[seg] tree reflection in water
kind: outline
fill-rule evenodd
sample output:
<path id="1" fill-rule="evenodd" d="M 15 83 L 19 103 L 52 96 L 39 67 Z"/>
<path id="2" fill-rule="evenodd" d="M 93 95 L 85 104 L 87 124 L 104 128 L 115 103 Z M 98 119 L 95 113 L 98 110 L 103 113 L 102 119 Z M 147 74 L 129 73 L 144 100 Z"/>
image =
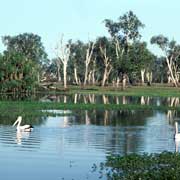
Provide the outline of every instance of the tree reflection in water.
<path id="1" fill-rule="evenodd" d="M 153 116 L 153 110 L 99 110 L 96 109 L 92 110 L 84 110 L 86 111 L 80 110 L 73 110 L 73 114 L 74 114 L 76 120 L 76 124 L 90 124 L 94 125 L 113 126 L 132 126 L 136 125 L 137 126 L 141 126 L 145 125 L 147 117 L 149 117 Z"/>
<path id="2" fill-rule="evenodd" d="M 67 127 L 70 125 L 89 125 L 94 125 L 100 127 L 106 128 L 111 127 L 112 129 L 107 133 L 103 131 L 105 135 L 104 139 L 100 138 L 100 139 L 96 141 L 103 141 L 104 144 L 108 143 L 113 145 L 106 147 L 114 147 L 113 152 L 117 150 L 115 147 L 122 147 L 121 151 L 125 153 L 131 150 L 136 153 L 138 147 L 144 139 L 140 136 L 135 135 L 132 133 L 134 127 L 139 128 L 139 131 L 142 131 L 141 127 L 145 127 L 148 123 L 148 119 L 154 116 L 157 111 L 151 110 L 104 110 L 94 109 L 92 110 L 73 110 L 73 116 L 64 116 L 63 127 Z M 149 97 L 141 96 L 143 97 L 122 96 L 118 96 L 87 94 L 86 95 L 80 94 L 73 94 L 69 95 L 52 95 L 40 96 L 38 97 L 34 96 L 31 98 L 44 102 L 48 101 L 53 102 L 68 103 L 72 103 L 76 104 L 81 103 L 89 104 L 87 103 L 96 104 L 133 104 L 154 106 L 177 107 L 180 105 L 180 101 L 178 97 L 158 98 L 160 97 Z M 7 125 L 12 125 L 19 114 L 23 115 L 23 123 L 27 124 L 31 124 L 37 126 L 45 124 L 47 119 L 46 116 L 33 116 L 27 112 L 22 109 L 15 112 L 13 112 L 7 109 L 7 112 L 0 113 L 0 124 Z M 170 125 L 174 125 L 174 119 L 178 120 L 180 116 L 180 112 L 176 110 L 168 109 L 170 110 L 158 110 L 159 113 L 162 113 L 167 115 L 168 122 Z M 23 139 L 23 134 L 17 134 L 17 142 L 21 142 Z M 122 141 L 124 142 L 124 146 L 121 145 Z M 9 99 L 10 97 L 0 97 Z M 20 98 L 15 96 L 12 98 Z"/>
<path id="3" fill-rule="evenodd" d="M 137 105 L 162 106 L 169 107 L 174 108 L 172 107 L 177 107 L 180 105 L 180 101 L 179 97 L 167 97 L 169 98 L 163 97 L 150 97 L 140 96 L 142 97 L 123 96 L 107 95 L 101 94 L 103 95 L 87 94 L 86 95 L 75 93 L 77 94 L 65 95 L 59 95 L 55 94 L 51 95 L 40 95 L 36 96 L 36 95 L 29 96 L 21 95 L 22 96 L 14 95 L 4 95 L 0 96 L 2 98 L 0 99 L 5 99 L 7 100 L 11 98 L 24 99 L 32 98 L 34 100 L 38 100 L 45 103 L 50 101 L 63 103 L 76 104 L 80 103 L 89 104 L 115 104 L 119 105 L 123 104 L 125 105 L 130 104 Z M 117 116 L 118 116 L 123 119 L 127 119 L 128 118 L 128 114 L 131 115 L 136 116 L 136 112 L 132 110 L 128 111 L 107 111 L 102 111 L 98 111 L 96 116 L 98 116 L 99 112 L 103 114 L 104 116 L 103 118 L 102 114 L 100 118 L 98 121 L 100 121 L 99 124 L 112 124 L 112 121 L 113 122 L 117 121 Z M 0 118 L 0 123 L 5 124 L 11 124 L 14 119 L 15 119 L 17 115 L 22 114 L 25 118 L 26 121 L 29 121 L 29 114 L 27 120 L 27 116 L 23 109 L 14 110 L 17 112 L 11 112 L 13 111 L 7 109 L 7 112 L 5 112 L 1 113 Z M 179 111 L 170 109 L 168 109 L 167 111 L 166 109 L 167 119 L 168 119 L 170 124 L 173 124 L 175 118 L 177 121 L 179 116 Z M 37 119 L 40 119 L 42 118 L 39 122 L 43 123 L 43 119 L 42 117 L 39 116 Z M 139 115 L 139 119 L 143 118 L 144 114 L 145 113 L 141 113 L 141 118 Z M 96 115 L 95 114 L 96 109 L 92 114 L 92 115 Z M 129 118 L 127 123 L 131 122 L 130 118 Z M 150 112 L 147 111 L 146 110 L 145 114 Z M 36 124 L 38 124 L 38 122 L 33 122 Z M 35 119 L 37 118 L 34 117 L 31 119 Z M 101 123 L 101 121 L 104 121 L 104 123 Z M 109 120 L 111 123 L 108 123 Z"/>

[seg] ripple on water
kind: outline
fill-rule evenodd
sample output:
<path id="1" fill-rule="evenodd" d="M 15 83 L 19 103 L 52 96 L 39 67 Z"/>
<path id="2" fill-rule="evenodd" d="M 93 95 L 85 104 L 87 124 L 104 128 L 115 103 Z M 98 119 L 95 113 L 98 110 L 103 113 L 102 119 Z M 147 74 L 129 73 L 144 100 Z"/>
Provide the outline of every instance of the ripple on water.
<path id="1" fill-rule="evenodd" d="M 70 125 L 65 127 L 61 126 L 62 119 L 57 116 L 56 121 L 52 122 L 54 117 L 50 117 L 50 122 L 41 126 L 35 126 L 34 130 L 30 133 L 18 133 L 12 126 L 0 126 L 0 179 L 11 179 L 15 180 L 19 178 L 24 178 L 33 180 L 40 179 L 62 179 L 63 177 L 66 179 L 88 179 L 97 179 L 97 174 L 91 174 L 90 171 L 93 164 L 97 164 L 105 160 L 106 155 L 112 153 L 117 153 L 124 154 L 134 152 L 134 153 L 153 152 L 159 152 L 167 150 L 174 151 L 175 147 L 173 137 L 174 129 L 169 125 L 163 122 L 163 126 L 159 121 L 156 125 L 152 119 L 148 122 L 153 122 L 142 126 L 119 126 L 108 126 L 84 125 Z M 26 177 L 30 170 L 32 176 Z"/>

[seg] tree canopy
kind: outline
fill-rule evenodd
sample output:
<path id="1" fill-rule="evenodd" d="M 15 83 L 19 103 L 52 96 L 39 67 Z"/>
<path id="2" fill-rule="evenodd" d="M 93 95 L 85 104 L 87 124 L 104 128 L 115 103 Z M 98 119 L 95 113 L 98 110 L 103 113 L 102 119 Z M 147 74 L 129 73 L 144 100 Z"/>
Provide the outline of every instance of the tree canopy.
<path id="1" fill-rule="evenodd" d="M 124 88 L 127 82 L 131 84 L 141 83 L 143 86 L 146 81 L 150 86 L 152 82 L 166 82 L 174 84 L 174 86 L 179 86 L 180 76 L 180 45 L 174 40 L 170 40 L 163 35 L 156 35 L 151 38 L 150 43 L 158 46 L 164 54 L 162 57 L 158 58 L 148 49 L 147 42 L 143 42 L 141 39 L 141 31 L 145 26 L 133 11 L 129 11 L 122 15 L 115 21 L 111 19 L 106 19 L 103 21 L 109 33 L 109 37 L 103 36 L 97 37 L 94 41 L 84 42 L 80 40 L 70 40 L 63 44 L 61 40 L 60 45 L 56 57 L 49 60 L 40 36 L 32 33 L 27 33 L 11 36 L 7 35 L 2 37 L 2 41 L 6 48 L 6 49 L 0 56 L 0 83 L 0 91 L 6 92 L 9 91 L 28 91 L 33 89 L 40 84 L 40 80 L 53 81 L 57 81 L 63 84 L 67 89 L 67 84 L 84 85 L 98 85 L 105 86 L 109 84 L 118 87 L 121 83 Z"/>

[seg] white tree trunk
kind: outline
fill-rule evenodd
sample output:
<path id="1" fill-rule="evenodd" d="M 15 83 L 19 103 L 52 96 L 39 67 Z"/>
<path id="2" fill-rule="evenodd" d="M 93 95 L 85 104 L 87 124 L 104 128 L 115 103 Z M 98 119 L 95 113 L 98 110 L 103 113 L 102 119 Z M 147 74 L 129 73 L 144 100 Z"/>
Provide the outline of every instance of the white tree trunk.
<path id="1" fill-rule="evenodd" d="M 144 81 L 145 77 L 144 79 L 145 75 L 145 69 L 141 69 L 141 79 L 142 85 L 144 85 Z"/>
<path id="2" fill-rule="evenodd" d="M 141 105 L 145 105 L 145 100 L 144 96 L 141 96 Z"/>
<path id="3" fill-rule="evenodd" d="M 107 77 L 107 68 L 105 68 L 103 76 L 102 85 L 104 87 Z"/>
<path id="4" fill-rule="evenodd" d="M 172 59 L 170 57 L 170 60 L 167 56 L 166 59 L 166 60 L 170 74 L 172 81 L 176 88 L 177 86 L 178 88 L 178 85 L 176 81 L 173 73 L 172 66 L 171 67 L 172 63 Z"/>
<path id="5" fill-rule="evenodd" d="M 70 53 L 70 51 L 71 45 L 69 44 L 64 45 L 63 42 L 63 37 L 62 35 L 60 43 L 57 45 L 56 50 L 56 55 L 58 59 L 59 62 L 62 62 L 63 66 L 64 83 L 64 87 L 66 90 L 67 86 L 67 67 L 69 59 Z"/>
<path id="6" fill-rule="evenodd" d="M 147 72 L 146 74 L 147 82 L 148 80 L 148 85 L 151 85 L 152 81 L 152 72 Z"/>
<path id="7" fill-rule="evenodd" d="M 63 63 L 63 67 L 64 81 L 64 87 L 66 90 L 67 86 L 67 63 Z"/>
<path id="8" fill-rule="evenodd" d="M 116 82 L 116 87 L 119 87 L 120 80 L 118 76 Z"/>
<path id="9" fill-rule="evenodd" d="M 86 51 L 85 67 L 85 68 L 84 83 L 84 87 L 86 85 L 88 78 L 88 68 L 90 63 L 92 59 L 93 51 L 95 46 L 95 42 L 94 41 L 92 45 L 89 43 L 88 47 Z"/>
<path id="10" fill-rule="evenodd" d="M 122 90 L 125 90 L 126 86 L 126 75 L 124 74 L 122 78 Z"/>
<path id="11" fill-rule="evenodd" d="M 61 67 L 57 66 L 57 81 L 60 82 L 61 80 L 60 72 L 60 68 Z"/>
<path id="12" fill-rule="evenodd" d="M 112 69 L 111 60 L 107 55 L 106 47 L 103 48 L 100 44 L 100 50 L 103 60 L 105 68 L 104 71 L 102 83 L 102 86 L 104 86 L 109 77 L 109 75 Z"/>
<path id="13" fill-rule="evenodd" d="M 92 71 L 90 71 L 88 75 L 88 84 L 91 84 L 92 80 L 91 82 L 92 78 Z"/>
<path id="14" fill-rule="evenodd" d="M 78 79 L 77 73 L 77 69 L 78 68 L 74 67 L 74 78 L 77 85 L 79 84 Z"/>
<path id="15" fill-rule="evenodd" d="M 93 68 L 92 75 L 92 84 L 95 85 L 95 70 Z"/>
<path id="16" fill-rule="evenodd" d="M 170 75 L 168 73 L 167 77 L 168 75 L 167 79 L 168 77 L 168 84 L 170 84 L 172 80 Z"/>
<path id="17" fill-rule="evenodd" d="M 95 62 L 96 59 L 93 60 L 93 64 L 92 77 L 92 84 L 95 85 L 95 73 L 96 61 Z"/>
<path id="18" fill-rule="evenodd" d="M 88 65 L 86 65 L 85 68 L 85 74 L 84 81 L 84 85 L 86 85 L 88 76 Z"/>
<path id="19" fill-rule="evenodd" d="M 74 97 L 74 105 L 75 103 L 76 105 L 77 101 L 78 94 L 75 94 Z"/>

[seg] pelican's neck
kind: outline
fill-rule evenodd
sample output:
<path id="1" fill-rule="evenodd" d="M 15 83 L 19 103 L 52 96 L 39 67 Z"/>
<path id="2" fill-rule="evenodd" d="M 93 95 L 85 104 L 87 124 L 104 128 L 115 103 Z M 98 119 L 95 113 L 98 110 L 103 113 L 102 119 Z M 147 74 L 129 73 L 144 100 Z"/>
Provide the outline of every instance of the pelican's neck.
<path id="1" fill-rule="evenodd" d="M 179 123 L 175 122 L 175 133 L 178 134 L 178 124 Z"/>
<path id="2" fill-rule="evenodd" d="M 15 123 L 12 125 L 15 126 L 17 124 L 17 127 L 19 127 L 21 123 L 22 120 L 22 117 L 21 116 L 17 118 L 17 120 L 15 121 Z M 18 123 L 18 124 L 17 124 Z"/>
<path id="3" fill-rule="evenodd" d="M 21 123 L 21 119 L 19 119 L 18 122 L 17 127 L 19 127 Z"/>

